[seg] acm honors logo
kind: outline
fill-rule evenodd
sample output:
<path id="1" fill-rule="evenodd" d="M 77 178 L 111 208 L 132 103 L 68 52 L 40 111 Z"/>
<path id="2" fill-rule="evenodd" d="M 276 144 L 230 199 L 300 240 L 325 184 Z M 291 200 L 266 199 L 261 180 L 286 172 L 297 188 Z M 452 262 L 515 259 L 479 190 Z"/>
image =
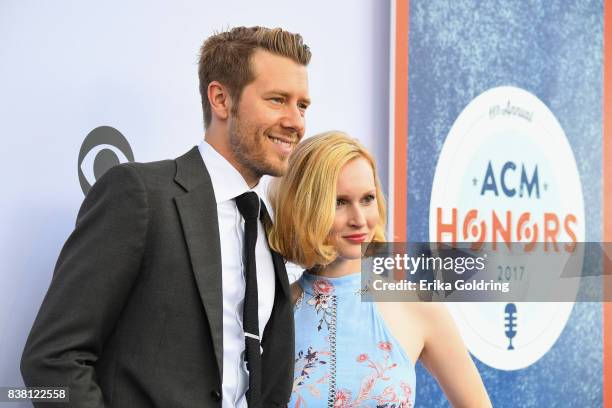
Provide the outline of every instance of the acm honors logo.
<path id="1" fill-rule="evenodd" d="M 121 163 L 134 161 L 134 155 L 131 147 L 128 141 L 121 132 L 114 128 L 109 126 L 101 126 L 94 129 L 87 135 L 82 144 L 79 152 L 78 163 L 78 176 L 80 185 L 85 196 L 96 181 L 107 171 L 112 167 Z"/>
<path id="2" fill-rule="evenodd" d="M 462 209 L 456 206 L 449 209 L 442 206 L 436 207 L 436 242 L 442 242 L 445 235 L 450 237 L 453 245 L 460 239 L 466 242 L 471 242 L 471 249 L 478 250 L 487 242 L 491 243 L 491 248 L 495 251 L 500 242 L 511 248 L 514 243 L 524 242 L 523 251 L 528 252 L 534 251 L 538 243 L 542 241 L 544 250 L 574 252 L 577 242 L 576 226 L 579 220 L 576 214 L 572 212 L 559 211 L 555 206 L 538 211 L 532 209 L 540 205 L 536 202 L 543 199 L 542 195 L 550 189 L 549 183 L 540 181 L 537 161 L 533 164 L 508 160 L 502 163 L 500 171 L 496 171 L 497 165 L 489 159 L 480 177 L 474 176 L 472 180 L 473 184 L 479 191 L 477 199 L 492 201 L 502 197 L 507 208 L 496 206 L 486 211 L 476 208 Z M 531 200 L 532 203 L 517 211 L 511 203 L 516 199 Z M 532 171 L 527 170 L 532 167 Z"/>
<path id="3" fill-rule="evenodd" d="M 509 282 L 526 293 L 534 293 L 538 275 L 539 259 L 545 258 L 549 274 L 562 273 L 563 254 L 571 253 L 577 242 L 585 242 L 585 220 L 582 186 L 574 153 L 562 127 L 552 111 L 537 96 L 517 87 L 503 86 L 487 90 L 468 103 L 452 125 L 440 152 L 431 189 L 429 220 L 429 237 L 432 242 L 469 243 L 472 249 L 477 249 L 487 242 L 491 244 L 486 271 L 497 281 Z M 551 350 L 563 331 L 573 308 L 572 301 L 559 302 L 468 302 L 446 303 L 468 348 L 473 355 L 488 366 L 501 370 L 519 370 L 531 366 Z M 545 252 L 560 254 L 551 258 L 533 250 L 541 242 Z"/>

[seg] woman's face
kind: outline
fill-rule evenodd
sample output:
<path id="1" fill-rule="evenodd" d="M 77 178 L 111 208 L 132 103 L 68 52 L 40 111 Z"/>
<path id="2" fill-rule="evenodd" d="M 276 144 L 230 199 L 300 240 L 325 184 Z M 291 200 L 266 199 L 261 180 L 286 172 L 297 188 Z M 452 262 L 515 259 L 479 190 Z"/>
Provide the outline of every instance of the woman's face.
<path id="1" fill-rule="evenodd" d="M 335 216 L 330 234 L 330 238 L 340 258 L 351 259 L 357 259 L 361 257 L 361 243 L 370 242 L 374 235 L 374 230 L 379 221 L 379 216 L 376 193 L 376 188 L 373 171 L 369 162 L 363 158 L 355 158 L 343 166 L 338 177 Z"/>

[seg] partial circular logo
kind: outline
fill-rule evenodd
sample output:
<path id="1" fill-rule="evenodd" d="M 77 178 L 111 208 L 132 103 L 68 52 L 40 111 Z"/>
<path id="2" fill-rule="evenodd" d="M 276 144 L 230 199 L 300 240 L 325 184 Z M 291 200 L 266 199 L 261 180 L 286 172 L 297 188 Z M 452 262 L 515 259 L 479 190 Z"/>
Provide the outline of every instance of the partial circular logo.
<path id="1" fill-rule="evenodd" d="M 529 288 L 529 277 L 538 272 L 528 261 L 534 257 L 529 245 L 542 242 L 551 251 L 565 251 L 564 243 L 585 242 L 585 221 L 583 197 L 578 169 L 571 147 L 561 126 L 547 106 L 534 95 L 520 88 L 505 86 L 488 90 L 473 99 L 458 116 L 445 141 L 437 164 L 431 194 L 429 220 L 429 235 L 432 242 L 468 242 L 477 246 L 485 243 L 494 248 L 512 248 L 512 257 L 499 257 L 494 265 L 487 263 L 497 281 L 509 281 Z M 515 370 L 527 367 L 539 360 L 554 344 L 564 329 L 573 307 L 573 302 L 466 303 L 446 303 L 470 352 L 487 365 L 501 370 Z"/>
<path id="2" fill-rule="evenodd" d="M 108 170 L 117 164 L 134 161 L 134 157 L 132 149 L 128 141 L 121 132 L 114 128 L 109 126 L 101 126 L 92 130 L 86 137 L 81 146 L 78 159 L 78 174 L 79 180 L 83 193 L 86 194 L 95 182 Z"/>

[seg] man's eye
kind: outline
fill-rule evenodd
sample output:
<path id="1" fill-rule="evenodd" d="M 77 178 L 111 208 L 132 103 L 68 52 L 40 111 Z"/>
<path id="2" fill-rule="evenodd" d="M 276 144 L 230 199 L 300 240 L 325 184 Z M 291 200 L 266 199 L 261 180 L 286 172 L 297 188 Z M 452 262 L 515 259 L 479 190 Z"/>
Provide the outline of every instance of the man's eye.
<path id="1" fill-rule="evenodd" d="M 284 103 L 284 102 L 283 98 L 277 97 L 273 97 L 275 98 L 270 98 L 270 102 L 271 101 L 276 104 L 280 104 Z"/>
<path id="2" fill-rule="evenodd" d="M 300 103 L 302 104 L 298 104 L 299 109 L 304 110 L 302 111 L 306 111 L 309 105 L 304 103 Z"/>

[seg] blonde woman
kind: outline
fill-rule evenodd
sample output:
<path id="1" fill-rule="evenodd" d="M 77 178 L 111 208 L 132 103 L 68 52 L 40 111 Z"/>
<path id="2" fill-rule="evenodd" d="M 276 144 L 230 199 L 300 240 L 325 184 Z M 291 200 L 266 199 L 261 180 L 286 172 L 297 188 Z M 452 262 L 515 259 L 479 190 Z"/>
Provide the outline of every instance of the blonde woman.
<path id="1" fill-rule="evenodd" d="M 308 138 L 298 146 L 290 159 L 288 173 L 272 185 L 272 200 L 275 211 L 275 222 L 270 234 L 270 244 L 288 260 L 307 268 L 301 278 L 292 285 L 295 307 L 296 340 L 294 381 L 290 407 L 413 407 L 415 402 L 415 362 L 419 359 L 438 381 L 452 404 L 458 407 L 491 407 L 482 381 L 444 305 L 413 302 L 399 303 L 360 302 L 360 263 L 362 242 L 384 241 L 385 205 L 373 157 L 360 143 L 341 132 L 329 132 Z"/>

